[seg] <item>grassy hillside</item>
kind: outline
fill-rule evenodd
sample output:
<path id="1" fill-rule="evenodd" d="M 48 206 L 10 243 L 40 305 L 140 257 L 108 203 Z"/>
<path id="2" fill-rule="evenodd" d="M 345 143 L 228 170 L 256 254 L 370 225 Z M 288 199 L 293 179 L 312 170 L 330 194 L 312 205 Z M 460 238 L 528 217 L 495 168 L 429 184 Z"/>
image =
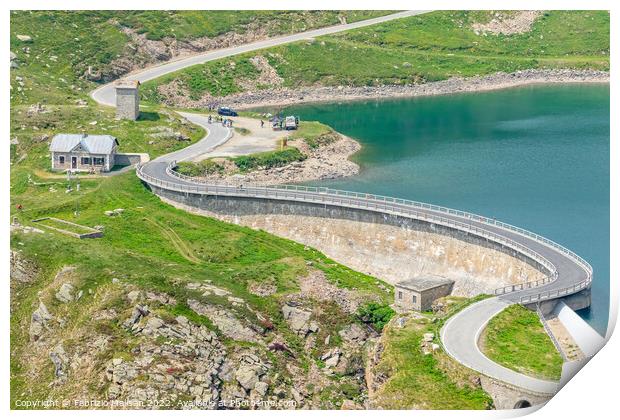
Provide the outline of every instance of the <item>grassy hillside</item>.
<path id="1" fill-rule="evenodd" d="M 329 283 L 352 292 L 362 301 L 390 301 L 390 292 L 379 281 L 335 263 L 313 249 L 261 232 L 186 213 L 163 203 L 140 183 L 132 172 L 107 179 L 81 179 L 81 191 L 65 192 L 67 180 L 41 178 L 26 168 L 16 168 L 12 175 L 12 209 L 18 202 L 24 209 L 13 213 L 22 223 L 43 229 L 44 233 L 13 232 L 10 245 L 21 257 L 38 268 L 38 274 L 31 283 L 12 283 L 11 349 L 12 353 L 11 392 L 13 398 L 26 394 L 34 398 L 67 398 L 87 394 L 94 398 L 105 398 L 107 388 L 102 383 L 102 373 L 113 358 L 120 358 L 130 364 L 136 356 L 128 351 L 141 343 L 145 347 L 154 343 L 126 330 L 122 324 L 131 314 L 132 306 L 127 299 L 127 292 L 132 290 L 164 296 L 175 303 L 162 305 L 151 302 L 148 307 L 160 318 L 170 322 L 180 315 L 213 331 L 225 346 L 230 358 L 249 347 L 256 354 L 273 364 L 270 375 L 279 373 L 281 380 L 291 383 L 290 364 L 302 373 L 321 361 L 319 357 L 332 346 L 338 345 L 338 330 L 358 321 L 333 302 L 295 299 L 314 308 L 320 330 L 316 342 L 311 349 L 304 347 L 304 340 L 293 333 L 282 316 L 281 306 L 299 291 L 298 279 L 315 270 L 323 272 Z M 209 318 L 197 313 L 187 305 L 191 298 L 203 304 L 215 306 L 258 331 L 261 342 L 284 342 L 285 352 L 269 352 L 266 346 L 228 339 Z M 89 226 L 104 225 L 104 238 L 80 241 L 50 230 L 30 221 L 41 216 L 52 216 Z M 33 346 L 28 334 L 31 317 L 41 300 L 54 316 L 62 319 L 46 342 Z M 48 352 L 60 343 L 71 357 L 79 357 L 81 369 L 91 369 L 94 373 L 82 376 L 70 368 L 70 381 L 58 383 Z M 69 306 L 53 298 L 61 284 L 54 278 L 62 267 L 73 267 L 71 282 L 83 297 Z M 333 385 L 324 394 L 326 405 L 342 400 L 346 383 L 357 384 L 357 379 L 349 373 L 326 380 Z M 223 289 L 235 299 L 206 294 L 188 287 L 192 283 Z M 103 353 L 82 350 L 90 341 L 103 338 L 107 344 Z M 250 292 L 261 287 L 274 290 L 264 297 Z M 103 211 L 124 208 L 120 216 L 106 217 Z M 111 319 L 100 318 L 102 313 L 114 315 Z M 147 387 L 155 384 L 145 379 Z"/>
<path id="2" fill-rule="evenodd" d="M 454 76 L 472 76 L 537 68 L 609 69 L 609 13 L 605 11 L 552 11 L 543 13 L 526 32 L 507 35 L 479 32 L 474 29 L 475 24 L 489 22 L 494 12 L 438 11 L 337 34 L 269 49 L 261 52 L 282 79 L 281 87 L 320 86 L 402 84 L 441 80 Z M 148 98 L 157 99 L 155 87 L 176 80 L 195 98 L 204 95 L 223 96 L 245 90 L 241 79 L 256 72 L 248 62 L 254 53 L 186 69 L 147 84 L 144 95 Z M 265 85 L 255 87 L 266 89 L 274 86 Z"/>
<path id="3" fill-rule="evenodd" d="M 561 376 L 563 360 L 550 338 L 545 331 L 537 314 L 519 305 L 511 305 L 491 320 L 481 335 L 481 347 L 486 355 L 493 360 L 509 368 L 528 375 L 537 376 L 546 379 L 558 380 Z"/>
<path id="4" fill-rule="evenodd" d="M 125 29 L 145 36 L 147 40 L 156 41 L 166 40 L 161 45 L 195 40 L 202 37 L 213 37 L 233 31 L 241 36 L 250 30 L 263 37 L 306 30 L 340 23 L 339 17 L 354 21 L 390 13 L 385 11 L 213 11 L 14 11 L 10 14 L 10 49 L 17 57 L 18 68 L 11 68 L 11 104 L 37 102 L 61 104 L 71 103 L 78 98 L 83 98 L 97 85 L 86 77 L 86 72 L 116 75 L 127 71 L 132 64 L 155 62 L 157 58 L 136 49 Z M 31 38 L 28 42 L 20 40 L 17 35 L 25 35 Z"/>
<path id="5" fill-rule="evenodd" d="M 380 357 L 373 371 L 378 383 L 377 389 L 373 394 L 371 400 L 374 407 L 388 409 L 488 409 L 492 407 L 492 400 L 480 386 L 476 373 L 454 361 L 439 347 L 439 332 L 444 322 L 455 313 L 474 303 L 487 297 L 483 294 L 470 299 L 451 297 L 444 298 L 444 311 L 440 314 L 427 314 L 415 316 L 396 316 L 386 327 L 382 336 Z"/>

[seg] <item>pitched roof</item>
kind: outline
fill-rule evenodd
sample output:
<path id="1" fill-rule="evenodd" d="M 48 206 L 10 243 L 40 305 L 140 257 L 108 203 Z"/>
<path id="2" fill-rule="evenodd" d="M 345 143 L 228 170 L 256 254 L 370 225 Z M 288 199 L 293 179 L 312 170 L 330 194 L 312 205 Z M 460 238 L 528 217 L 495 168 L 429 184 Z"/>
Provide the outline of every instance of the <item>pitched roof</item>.
<path id="1" fill-rule="evenodd" d="M 75 149 L 79 145 L 86 151 L 93 154 L 110 154 L 115 146 L 119 144 L 116 138 L 110 135 L 97 135 L 75 134 L 57 134 L 52 140 L 49 150 L 52 152 L 69 152 Z"/>

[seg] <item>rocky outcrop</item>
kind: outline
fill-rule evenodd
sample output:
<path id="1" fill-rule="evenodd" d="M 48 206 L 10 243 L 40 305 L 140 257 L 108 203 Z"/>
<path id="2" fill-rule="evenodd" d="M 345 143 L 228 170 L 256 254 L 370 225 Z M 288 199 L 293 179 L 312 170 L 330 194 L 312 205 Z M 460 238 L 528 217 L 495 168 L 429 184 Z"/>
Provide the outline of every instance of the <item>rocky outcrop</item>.
<path id="1" fill-rule="evenodd" d="M 54 372 L 55 376 L 58 380 L 62 382 L 66 379 L 68 372 L 67 373 L 69 359 L 61 342 L 50 352 L 50 358 L 54 366 Z"/>
<path id="2" fill-rule="evenodd" d="M 29 331 L 31 341 L 36 341 L 40 339 L 46 331 L 50 331 L 50 323 L 54 318 L 48 310 L 43 302 L 39 302 L 39 306 L 33 313 L 31 317 L 31 321 Z"/>
<path id="3" fill-rule="evenodd" d="M 240 321 L 230 312 L 221 308 L 219 308 L 213 305 L 201 303 L 196 300 L 190 299 L 188 301 L 188 305 L 195 313 L 208 317 L 221 332 L 228 337 L 234 340 L 240 341 L 257 342 L 261 341 L 256 332 L 250 328 L 246 326 Z"/>
<path id="4" fill-rule="evenodd" d="M 29 283 L 33 281 L 38 273 L 38 268 L 34 264 L 27 260 L 23 258 L 20 252 L 11 250 L 10 255 L 10 280 L 20 283 Z"/>
<path id="5" fill-rule="evenodd" d="M 63 283 L 61 287 L 57 293 L 55 295 L 58 300 L 64 303 L 66 303 L 70 302 L 74 300 L 74 296 L 75 288 L 72 284 L 67 283 Z"/>
<path id="6" fill-rule="evenodd" d="M 318 332 L 319 326 L 316 321 L 311 321 L 312 313 L 313 312 L 296 307 L 291 303 L 283 305 L 281 309 L 284 317 L 290 328 L 297 334 L 305 338 L 310 332 Z"/>
<path id="7" fill-rule="evenodd" d="M 498 11 L 493 13 L 491 19 L 485 23 L 476 23 L 471 26 L 476 35 L 484 35 L 488 34 L 497 35 L 508 35 L 521 34 L 530 31 L 533 24 L 544 13 L 539 11 Z"/>

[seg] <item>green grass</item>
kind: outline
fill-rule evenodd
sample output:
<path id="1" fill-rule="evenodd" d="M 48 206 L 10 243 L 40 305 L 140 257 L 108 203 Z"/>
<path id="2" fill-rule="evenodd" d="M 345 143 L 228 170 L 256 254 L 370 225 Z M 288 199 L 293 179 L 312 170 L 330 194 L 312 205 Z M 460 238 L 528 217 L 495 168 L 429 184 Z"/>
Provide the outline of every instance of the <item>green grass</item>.
<path id="1" fill-rule="evenodd" d="M 95 300 L 97 294 L 109 295 L 113 276 L 140 289 L 167 293 L 177 299 L 177 307 L 161 308 L 172 316 L 183 314 L 192 320 L 209 326 L 209 319 L 192 315 L 185 303 L 189 297 L 225 306 L 238 317 L 260 325 L 254 312 L 259 312 L 274 324 L 274 333 L 285 335 L 289 344 L 295 341 L 280 313 L 281 296 L 298 291 L 297 277 L 307 274 L 308 262 L 318 269 L 325 269 L 328 280 L 341 287 L 351 287 L 364 299 L 388 302 L 392 297 L 381 288 L 378 280 L 337 264 L 319 252 L 299 244 L 258 231 L 191 214 L 164 204 L 141 184 L 133 172 L 109 178 L 84 181 L 79 197 L 81 213 L 76 217 L 73 213 L 78 194 L 61 191 L 54 195 L 44 186 L 28 183 L 12 196 L 12 209 L 16 202 L 28 202 L 22 211 L 12 214 L 25 224 L 38 217 L 51 216 L 89 226 L 105 225 L 105 234 L 101 239 L 82 241 L 59 233 L 27 234 L 16 232 L 11 236 L 11 247 L 43 269 L 37 282 L 21 286 L 11 293 L 19 293 L 19 300 L 13 300 L 11 341 L 13 355 L 20 355 L 29 343 L 27 326 L 39 291 L 44 290 L 60 267 L 70 265 L 77 267 L 80 280 L 77 284 L 85 297 L 73 304 L 64 316 L 70 326 L 92 323 L 92 312 L 102 303 Z M 35 382 L 19 373 L 27 370 L 18 357 L 14 357 L 12 375 L 12 396 L 17 396 L 27 391 L 29 395 L 48 395 L 47 385 L 50 381 Z M 225 299 L 214 296 L 204 298 L 201 293 L 185 289 L 184 284 L 208 280 L 246 301 L 251 309 L 232 306 Z M 322 334 L 336 336 L 339 329 L 356 319 L 336 309 L 330 313 L 330 323 L 322 325 Z M 265 282 L 277 285 L 276 295 L 264 297 L 256 296 L 248 291 L 248 285 Z M 294 355 L 300 364 L 308 357 L 301 343 Z M 106 217 L 102 212 L 114 208 L 125 208 L 121 216 Z M 118 310 L 126 310 L 121 288 Z M 55 315 L 63 308 L 47 305 Z M 130 338 L 122 335 L 116 339 L 123 342 Z M 13 176 L 12 181 L 18 182 L 23 175 Z M 118 349 L 127 347 L 119 343 Z M 92 297 L 87 290 L 94 290 Z"/>
<path id="2" fill-rule="evenodd" d="M 338 134 L 330 127 L 317 121 L 301 121 L 297 130 L 293 131 L 289 139 L 293 140 L 301 138 L 313 149 L 326 145 L 338 139 Z"/>
<path id="3" fill-rule="evenodd" d="M 438 340 L 438 328 L 451 314 L 483 298 L 482 297 L 462 300 L 453 305 L 447 316 L 433 322 L 431 315 L 408 320 L 402 328 L 390 323 L 383 331 L 382 340 L 384 347 L 375 373 L 387 377 L 387 381 L 378 389 L 374 398 L 377 405 L 386 409 L 488 409 L 492 407 L 492 400 L 479 385 L 474 385 L 469 379 L 475 373 L 456 363 L 440 349 L 425 356 L 420 348 L 423 335 L 430 332 L 435 333 L 435 341 Z"/>
<path id="4" fill-rule="evenodd" d="M 135 152 L 148 153 L 151 158 L 186 147 L 204 136 L 204 132 L 202 128 L 184 123 L 183 119 L 174 112 L 160 108 L 145 109 L 138 121 L 122 120 L 115 120 L 114 109 L 92 105 L 87 107 L 52 105 L 47 106 L 44 113 L 29 115 L 27 106 L 11 106 L 11 139 L 16 139 L 20 143 L 11 147 L 11 163 L 15 164 L 25 157 L 26 161 L 19 163 L 33 168 L 50 169 L 51 165 L 49 157 L 48 143 L 55 134 L 64 133 L 110 134 L 118 138 L 120 152 Z M 181 133 L 190 140 L 178 140 L 171 136 L 159 135 L 166 130 Z"/>
<path id="5" fill-rule="evenodd" d="M 198 162 L 179 162 L 175 170 L 183 175 L 195 177 L 208 175 L 216 173 L 220 173 L 225 169 L 222 165 L 209 159 Z"/>
<path id="6" fill-rule="evenodd" d="M 241 172 L 248 172 L 260 168 L 270 169 L 272 168 L 281 167 L 293 162 L 306 160 L 306 156 L 296 148 L 289 147 L 282 150 L 256 153 L 237 157 L 231 159 L 237 166 Z"/>
<path id="7" fill-rule="evenodd" d="M 201 91 L 218 97 L 244 90 L 238 82 L 247 76 L 226 71 L 219 79 L 212 69 L 238 66 L 241 70 L 250 57 L 259 54 L 263 55 L 282 78 L 286 87 L 325 85 L 376 86 L 386 84 L 408 84 L 442 80 L 455 76 L 467 77 L 528 69 L 544 69 L 565 68 L 609 70 L 609 13 L 605 11 L 548 11 L 534 23 L 531 31 L 522 34 L 506 35 L 476 35 L 471 24 L 489 21 L 490 12 L 438 11 L 427 14 L 391 21 L 382 24 L 286 45 L 189 68 L 146 84 L 148 100 L 157 100 L 156 87 L 176 79 L 186 84 L 190 75 L 209 74 L 209 84 L 226 87 L 206 88 Z M 254 70 L 250 70 L 247 77 L 252 77 Z"/>
<path id="8" fill-rule="evenodd" d="M 256 11 L 240 10 L 228 11 L 132 11 L 119 13 L 119 21 L 121 25 L 133 28 L 139 33 L 144 33 L 148 39 L 159 40 L 166 37 L 180 39 L 190 39 L 202 37 L 213 37 L 231 31 L 242 33 L 246 31 L 249 25 L 265 28 L 269 36 L 274 36 L 280 34 L 298 32 L 320 27 L 339 24 L 338 16 L 342 15 L 350 22 L 371 18 L 391 13 L 388 11 L 278 11 L 260 10 Z"/>
<path id="9" fill-rule="evenodd" d="M 561 376 L 563 360 L 550 338 L 545 331 L 541 322 L 536 312 L 531 311 L 520 305 L 512 305 L 493 318 L 486 327 L 481 337 L 481 347 L 486 355 L 491 359 L 504 366 L 516 371 L 545 379 L 558 380 Z"/>
<path id="10" fill-rule="evenodd" d="M 95 232 L 94 228 L 68 223 L 60 219 L 56 220 L 47 218 L 49 219 L 44 219 L 37 222 L 38 226 L 47 226 L 53 228 L 59 229 L 78 234 L 86 234 Z"/>
<path id="11" fill-rule="evenodd" d="M 365 19 L 391 13 L 387 11 L 69 11 L 12 11 L 10 17 L 10 49 L 17 55 L 19 67 L 11 70 L 11 104 L 29 104 L 37 102 L 53 104 L 72 104 L 78 99 L 88 99 L 88 92 L 96 87 L 97 83 L 87 80 L 85 74 L 90 68 L 93 73 L 101 72 L 114 78 L 115 61 L 131 61 L 143 67 L 149 58 L 137 55 L 129 42 L 130 38 L 122 31 L 124 27 L 145 35 L 147 39 L 158 40 L 165 38 L 175 39 L 182 42 L 202 37 L 212 37 L 232 31 L 240 34 L 258 29 L 271 36 L 337 24 L 339 15 L 346 16 L 349 21 Z M 30 35 L 33 42 L 24 43 L 16 35 Z M 191 85 L 199 91 L 205 82 L 194 80 Z M 220 92 L 229 92 L 225 82 Z M 228 76 L 224 73 L 220 75 L 222 80 Z"/>

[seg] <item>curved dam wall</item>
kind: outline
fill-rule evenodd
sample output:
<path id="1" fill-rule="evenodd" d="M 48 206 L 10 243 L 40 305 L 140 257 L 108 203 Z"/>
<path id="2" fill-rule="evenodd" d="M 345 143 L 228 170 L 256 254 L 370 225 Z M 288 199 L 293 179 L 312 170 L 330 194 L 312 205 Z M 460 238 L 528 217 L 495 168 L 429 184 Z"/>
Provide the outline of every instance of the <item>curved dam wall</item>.
<path id="1" fill-rule="evenodd" d="M 480 237 L 436 224 L 368 211 L 300 202 L 202 195 L 181 193 L 151 186 L 152 191 L 165 201 L 184 210 L 272 233 L 318 249 L 331 258 L 358 271 L 378 277 L 392 284 L 412 277 L 430 275 L 445 277 L 455 281 L 452 294 L 462 296 L 473 296 L 480 293 L 492 293 L 498 287 L 541 279 L 546 275 L 537 262 L 501 245 Z"/>

